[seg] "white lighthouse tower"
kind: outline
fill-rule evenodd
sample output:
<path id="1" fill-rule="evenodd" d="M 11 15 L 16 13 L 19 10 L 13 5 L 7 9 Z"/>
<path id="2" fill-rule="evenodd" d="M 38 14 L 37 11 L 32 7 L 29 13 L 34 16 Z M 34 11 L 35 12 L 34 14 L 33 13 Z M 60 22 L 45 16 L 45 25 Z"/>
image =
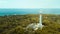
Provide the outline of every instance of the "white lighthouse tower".
<path id="1" fill-rule="evenodd" d="M 33 23 L 28 25 L 27 28 L 31 28 L 35 30 L 40 29 L 44 28 L 43 27 L 42 22 L 42 11 L 39 11 L 40 14 L 39 19 L 39 23 Z"/>
<path id="2" fill-rule="evenodd" d="M 39 23 L 35 24 L 35 25 L 34 28 L 35 26 L 34 30 L 37 30 L 38 28 L 41 29 L 43 28 L 42 21 L 42 11 L 39 11 L 40 15 L 39 18 Z"/>

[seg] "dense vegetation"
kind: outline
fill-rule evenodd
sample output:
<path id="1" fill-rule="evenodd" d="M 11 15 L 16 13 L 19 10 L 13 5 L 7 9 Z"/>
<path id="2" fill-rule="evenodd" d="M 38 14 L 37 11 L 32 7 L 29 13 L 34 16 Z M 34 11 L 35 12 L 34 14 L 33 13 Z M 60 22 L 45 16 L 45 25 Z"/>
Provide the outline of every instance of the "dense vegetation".
<path id="1" fill-rule="evenodd" d="M 25 29 L 28 24 L 33 23 L 39 23 L 39 15 L 34 15 L 30 14 L 32 15 L 16 15 L 4 16 L 0 16 L 0 34 L 60 34 L 60 15 L 46 15 L 48 14 L 43 15 L 43 24 L 44 26 L 42 30 L 38 29 L 39 30 L 34 31 L 31 29 L 30 28 L 27 32 L 26 30 L 27 29 Z"/>

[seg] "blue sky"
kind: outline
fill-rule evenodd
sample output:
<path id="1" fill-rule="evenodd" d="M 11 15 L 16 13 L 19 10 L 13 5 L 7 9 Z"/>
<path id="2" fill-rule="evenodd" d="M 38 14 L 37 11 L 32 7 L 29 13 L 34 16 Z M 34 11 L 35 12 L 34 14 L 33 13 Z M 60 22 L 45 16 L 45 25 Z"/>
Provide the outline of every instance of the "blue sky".
<path id="1" fill-rule="evenodd" d="M 60 0 L 0 0 L 0 8 L 60 8 Z"/>

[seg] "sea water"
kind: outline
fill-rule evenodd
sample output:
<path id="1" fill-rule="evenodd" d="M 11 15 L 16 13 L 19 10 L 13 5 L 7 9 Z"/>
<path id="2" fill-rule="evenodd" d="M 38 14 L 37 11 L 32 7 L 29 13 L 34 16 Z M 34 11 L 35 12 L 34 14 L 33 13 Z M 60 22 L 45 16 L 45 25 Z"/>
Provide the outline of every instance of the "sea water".
<path id="1" fill-rule="evenodd" d="M 15 15 L 26 14 L 39 14 L 39 11 L 40 9 L 0 9 L 0 16 L 9 15 L 14 15 L 17 14 Z M 60 9 L 42 9 L 40 10 L 45 11 L 41 14 L 60 14 Z"/>

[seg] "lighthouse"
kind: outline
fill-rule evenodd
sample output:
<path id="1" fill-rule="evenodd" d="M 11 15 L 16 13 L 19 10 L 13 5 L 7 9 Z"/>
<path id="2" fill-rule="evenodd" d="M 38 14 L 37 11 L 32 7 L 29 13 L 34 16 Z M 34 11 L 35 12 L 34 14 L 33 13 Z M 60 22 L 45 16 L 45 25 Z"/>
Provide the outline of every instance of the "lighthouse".
<path id="1" fill-rule="evenodd" d="M 42 22 L 42 11 L 39 11 L 39 23 L 33 23 L 28 25 L 27 28 L 32 28 L 34 30 L 41 29 L 41 31 L 43 27 Z"/>
<path id="2" fill-rule="evenodd" d="M 39 11 L 40 15 L 39 13 L 39 23 L 35 24 L 35 25 L 34 28 L 35 26 L 34 30 L 41 29 L 41 31 L 43 27 L 42 22 L 42 11 Z"/>

